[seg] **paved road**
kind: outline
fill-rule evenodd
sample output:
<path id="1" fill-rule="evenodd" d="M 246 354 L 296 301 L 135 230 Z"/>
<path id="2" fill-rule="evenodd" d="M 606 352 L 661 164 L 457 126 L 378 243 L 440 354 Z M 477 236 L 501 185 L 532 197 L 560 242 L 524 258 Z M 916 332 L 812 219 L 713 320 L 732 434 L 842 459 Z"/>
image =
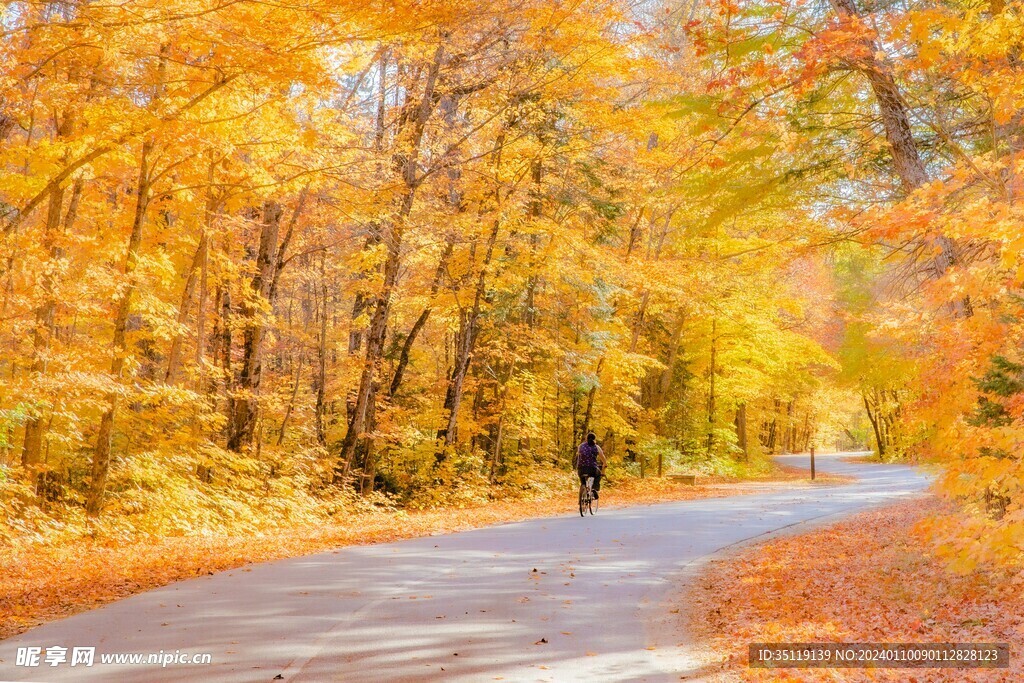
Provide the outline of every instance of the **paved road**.
<path id="1" fill-rule="evenodd" d="M 0 643 L 0 680 L 152 682 L 192 678 L 203 681 L 490 681 L 674 681 L 689 667 L 684 652 L 676 646 L 679 633 L 666 601 L 677 595 L 682 579 L 714 551 L 775 532 L 791 531 L 920 492 L 929 483 L 925 474 L 907 467 L 848 463 L 831 456 L 819 456 L 820 470 L 857 476 L 858 484 L 768 491 L 758 494 L 601 511 L 595 518 L 550 518 L 376 546 L 357 547 L 254 566 L 170 585 L 32 630 Z M 95 646 L 95 665 L 16 666 L 17 647 L 52 647 Z M 212 665 L 158 665 L 100 664 L 101 653 L 160 653 L 212 654 Z M 782 458 L 803 465 L 803 457 Z"/>

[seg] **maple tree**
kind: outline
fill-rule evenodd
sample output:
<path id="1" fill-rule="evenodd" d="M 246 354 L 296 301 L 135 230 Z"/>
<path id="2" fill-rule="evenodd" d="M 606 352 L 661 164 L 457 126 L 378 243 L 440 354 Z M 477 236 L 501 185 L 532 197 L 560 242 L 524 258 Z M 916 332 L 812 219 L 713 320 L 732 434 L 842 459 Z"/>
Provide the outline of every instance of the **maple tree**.
<path id="1" fill-rule="evenodd" d="M 857 251 L 839 250 L 834 274 L 842 320 L 831 333 L 847 385 L 861 392 L 878 452 L 886 457 L 918 456 L 943 465 L 940 489 L 958 504 L 956 512 L 933 521 L 937 546 L 963 570 L 989 560 L 1019 564 L 1021 557 L 1020 463 L 1015 399 L 1019 240 L 1014 205 L 1020 142 L 1017 53 L 1021 39 L 1018 6 L 999 2 L 978 5 L 919 3 L 902 6 L 837 1 L 826 7 L 788 3 L 714 4 L 698 33 L 701 48 L 718 61 L 712 84 L 719 88 L 721 105 L 750 127 L 759 113 L 782 129 L 778 139 L 801 144 L 800 153 L 783 168 L 811 173 L 819 184 L 805 205 L 836 239 L 858 244 Z"/>

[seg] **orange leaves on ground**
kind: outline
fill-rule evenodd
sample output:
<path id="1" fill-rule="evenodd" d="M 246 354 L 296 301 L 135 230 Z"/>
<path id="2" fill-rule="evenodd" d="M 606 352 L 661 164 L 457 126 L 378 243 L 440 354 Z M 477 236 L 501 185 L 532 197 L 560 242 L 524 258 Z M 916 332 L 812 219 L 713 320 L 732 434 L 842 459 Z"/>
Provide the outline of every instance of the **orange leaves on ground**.
<path id="1" fill-rule="evenodd" d="M 747 668 L 746 647 L 751 642 L 1009 642 L 1013 653 L 1024 647 L 1024 577 L 1007 573 L 953 574 L 942 560 L 922 550 L 916 535 L 922 520 L 944 513 L 944 505 L 932 497 L 861 514 L 845 522 L 804 535 L 772 541 L 732 558 L 714 563 L 697 581 L 689 596 L 691 628 L 699 638 L 701 649 L 715 651 L 716 680 L 771 681 L 907 681 L 912 677 L 918 681 L 1018 681 L 1024 674 L 1021 661 L 1011 659 L 1011 670 L 919 670 L 813 669 L 798 671 Z"/>

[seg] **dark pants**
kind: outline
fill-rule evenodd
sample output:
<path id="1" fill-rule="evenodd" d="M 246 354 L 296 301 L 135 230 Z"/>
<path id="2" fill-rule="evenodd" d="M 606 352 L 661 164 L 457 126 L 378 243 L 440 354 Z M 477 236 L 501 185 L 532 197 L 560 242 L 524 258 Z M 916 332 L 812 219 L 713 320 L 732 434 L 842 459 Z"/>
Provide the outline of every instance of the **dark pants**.
<path id="1" fill-rule="evenodd" d="M 598 467 L 590 466 L 592 467 L 581 467 L 577 469 L 581 484 L 585 484 L 587 476 L 593 476 L 594 480 L 593 491 L 599 491 L 602 476 L 601 471 Z"/>

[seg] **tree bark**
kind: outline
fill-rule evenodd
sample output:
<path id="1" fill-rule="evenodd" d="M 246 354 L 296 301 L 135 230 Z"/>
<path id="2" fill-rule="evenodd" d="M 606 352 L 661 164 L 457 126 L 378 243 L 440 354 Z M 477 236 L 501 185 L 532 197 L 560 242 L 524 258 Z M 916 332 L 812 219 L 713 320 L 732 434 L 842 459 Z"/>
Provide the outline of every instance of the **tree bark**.
<path id="1" fill-rule="evenodd" d="M 32 375 L 38 378 L 46 373 L 47 357 L 55 324 L 56 299 L 54 295 L 54 280 L 52 268 L 43 276 L 42 285 L 44 293 L 44 300 L 35 313 L 35 324 L 33 332 L 33 352 Z M 44 239 L 49 243 L 48 250 L 51 267 L 55 267 L 61 251 L 58 242 L 57 234 L 59 229 L 63 205 L 64 187 L 58 184 L 51 192 L 47 214 Z M 33 414 L 26 421 L 21 461 L 23 467 L 29 470 L 36 468 L 41 461 L 41 453 L 44 430 L 42 415 Z"/>
<path id="2" fill-rule="evenodd" d="M 792 453 L 794 449 L 793 438 L 793 426 L 792 422 L 793 406 L 793 401 L 791 400 L 786 403 L 786 416 L 782 442 L 782 453 Z"/>
<path id="3" fill-rule="evenodd" d="M 366 350 L 358 388 L 348 421 L 348 428 L 339 452 L 334 479 L 337 484 L 346 479 L 352 466 L 357 445 L 366 432 L 368 410 L 375 397 L 392 297 L 397 282 L 401 260 L 405 222 L 411 211 L 419 181 L 417 166 L 426 125 L 435 105 L 435 88 L 444 54 L 443 48 L 439 44 L 427 74 L 423 92 L 416 106 L 408 100 L 400 116 L 400 126 L 411 124 L 408 142 L 400 141 L 399 146 L 404 149 L 394 154 L 393 165 L 405 188 L 396 212 L 383 227 L 382 234 L 387 250 L 383 271 L 382 285 L 373 302 L 373 311 L 366 340 Z"/>
<path id="4" fill-rule="evenodd" d="M 870 37 L 861 38 L 861 54 L 851 60 L 852 65 L 867 77 L 880 112 L 893 161 L 893 167 L 901 182 L 904 191 L 909 194 L 927 182 L 929 177 L 913 136 L 906 104 L 892 74 L 875 56 L 881 51 L 878 42 Z M 958 248 L 954 240 L 944 235 L 938 235 L 934 241 L 940 252 L 934 257 L 933 266 L 936 277 L 941 277 L 957 262 Z M 860 21 L 862 16 L 853 0 L 830 0 L 841 22 Z M 954 304 L 954 314 L 968 317 L 972 311 L 969 298 L 965 297 Z"/>
<path id="5" fill-rule="evenodd" d="M 304 355 L 300 353 L 296 367 L 292 393 L 284 415 L 282 418 L 277 441 L 277 445 L 281 446 L 284 440 L 288 422 L 296 402 L 300 385 L 301 375 L 301 371 L 304 360 Z"/>
<path id="6" fill-rule="evenodd" d="M 273 303 L 269 299 L 277 261 L 277 245 L 282 209 L 275 201 L 265 201 L 263 208 L 260 235 L 255 264 L 256 269 L 250 284 L 250 292 L 241 305 L 244 317 L 242 365 L 233 389 L 228 398 L 229 426 L 227 449 L 239 453 L 252 443 L 259 411 L 258 398 L 262 373 L 262 347 L 266 329 L 263 319 L 263 303 L 272 309 Z"/>
<path id="7" fill-rule="evenodd" d="M 749 458 L 749 453 L 747 435 L 747 408 L 745 403 L 741 403 L 737 407 L 735 422 L 737 437 L 737 444 L 743 454 L 744 462 Z"/>
<path id="8" fill-rule="evenodd" d="M 536 303 L 536 298 L 539 282 L 539 278 L 534 271 L 528 276 L 524 306 L 524 321 L 531 330 L 537 326 L 539 318 Z M 535 159 L 531 168 L 531 177 L 533 184 L 534 197 L 530 204 L 529 217 L 535 221 L 542 216 L 542 190 L 543 164 L 541 159 Z M 535 232 L 530 233 L 530 266 L 532 271 L 535 267 L 539 242 L 539 235 Z"/>
<path id="9" fill-rule="evenodd" d="M 879 457 L 883 457 L 885 453 L 885 441 L 882 435 L 876 413 L 872 411 L 867 395 L 865 393 L 862 397 L 868 416 L 874 430 Z"/>
<path id="10" fill-rule="evenodd" d="M 717 318 L 712 318 L 711 346 L 711 353 L 709 369 L 709 392 L 707 408 L 707 420 L 708 424 L 707 441 L 707 451 L 710 456 L 713 449 L 714 443 L 714 424 L 716 408 L 715 380 L 717 371 L 716 365 L 717 359 Z"/>
<path id="11" fill-rule="evenodd" d="M 685 326 L 686 317 L 684 312 L 680 312 L 679 317 L 670 337 L 667 357 L 665 363 L 666 367 L 657 375 L 657 382 L 653 383 L 650 400 L 650 407 L 658 412 L 659 431 L 664 431 L 664 417 L 662 409 L 665 404 L 668 393 L 671 387 L 675 364 L 678 357 L 680 343 Z"/>
<path id="12" fill-rule="evenodd" d="M 177 320 L 180 327 L 184 327 L 188 319 L 189 309 L 197 284 L 202 290 L 200 296 L 200 305 L 197 317 L 198 330 L 203 331 L 200 323 L 205 303 L 205 273 L 208 257 L 209 233 L 212 227 L 213 216 L 216 209 L 216 202 L 213 186 L 215 164 L 211 163 L 208 170 L 208 184 L 206 204 L 200 238 L 194 255 L 186 275 L 186 281 L 181 300 Z M 173 338 L 168 354 L 168 361 L 164 379 L 165 383 L 171 385 L 176 384 L 181 361 L 184 333 L 180 331 Z M 197 337 L 197 345 L 202 344 L 201 333 Z"/>
<path id="13" fill-rule="evenodd" d="M 388 397 L 393 397 L 397 392 L 400 386 L 410 359 L 411 350 L 418 336 L 432 313 L 433 301 L 439 290 L 448 261 L 452 254 L 454 246 L 454 238 L 448 238 L 445 249 L 439 260 L 430 291 L 430 302 L 423 310 L 411 329 L 404 342 L 389 388 Z"/>
<path id="14" fill-rule="evenodd" d="M 504 432 L 504 424 L 505 416 L 503 412 L 499 417 L 491 457 L 489 480 L 493 484 L 498 473 L 501 462 L 502 445 Z"/>
<path id="15" fill-rule="evenodd" d="M 485 293 L 487 275 L 500 227 L 500 219 L 495 219 L 490 232 L 484 257 L 477 280 L 473 303 L 469 310 L 462 311 L 460 318 L 460 328 L 456 338 L 456 353 L 453 366 L 446 389 L 445 408 L 447 412 L 446 424 L 438 434 L 439 439 L 443 439 L 443 448 L 449 447 L 455 442 L 457 434 L 457 423 L 465 379 L 468 373 L 479 330 L 479 320 Z M 444 460 L 445 454 L 442 450 L 438 455 L 438 461 Z"/>
<path id="16" fill-rule="evenodd" d="M 603 355 L 598 361 L 595 372 L 595 383 L 590 389 L 588 393 L 587 402 L 581 427 L 580 434 L 580 442 L 585 439 L 590 431 L 590 424 L 592 417 L 594 404 L 596 397 L 597 387 L 605 358 Z"/>
<path id="17" fill-rule="evenodd" d="M 327 332 L 328 309 L 327 298 L 327 288 L 325 268 L 325 254 L 321 252 L 319 272 L 320 278 L 319 286 L 320 290 L 319 295 L 320 300 L 319 313 L 319 330 L 317 342 L 317 372 L 315 384 L 316 395 L 315 418 L 315 425 L 317 441 L 322 447 L 327 445 L 325 421 L 326 399 Z"/>
<path id="18" fill-rule="evenodd" d="M 119 302 L 115 319 L 110 373 L 114 383 L 120 383 L 126 352 L 126 329 L 133 297 L 137 284 L 133 277 L 137 264 L 145 219 L 150 197 L 150 180 L 149 156 L 153 147 L 152 141 L 147 139 L 142 146 L 135 212 L 123 273 L 127 281 L 127 286 Z M 106 395 L 107 407 L 101 418 L 91 469 L 91 480 L 86 499 L 86 511 L 91 516 L 97 516 L 101 509 L 108 475 L 114 422 L 119 400 L 119 392 L 115 390 Z"/>
<path id="19" fill-rule="evenodd" d="M 204 228 L 186 276 L 186 281 L 179 308 L 177 320 L 180 327 L 184 327 L 188 319 L 189 307 L 199 280 L 202 268 L 207 258 L 208 240 L 208 232 Z M 168 355 L 168 361 L 164 379 L 166 384 L 173 385 L 177 383 L 184 339 L 184 333 L 180 331 L 174 335 Z"/>
<path id="20" fill-rule="evenodd" d="M 58 234 L 61 228 L 61 216 L 65 191 L 63 183 L 56 183 L 51 188 L 44 230 L 44 237 L 51 266 L 44 275 L 41 283 L 45 298 L 35 312 L 35 325 L 33 331 L 33 359 L 31 371 L 36 378 L 45 374 L 47 357 L 55 329 L 57 301 L 54 293 L 55 275 L 53 270 L 64 254 Z M 33 469 L 42 461 L 42 444 L 46 429 L 40 415 L 32 414 L 26 422 L 21 462 L 24 468 Z M 63 228 L 66 232 L 75 220 L 80 197 L 83 191 L 84 181 L 79 178 L 74 181 L 69 206 L 63 220 Z M 66 112 L 57 128 L 56 134 L 59 139 L 69 137 L 75 126 L 75 115 Z"/>
<path id="21" fill-rule="evenodd" d="M 861 53 L 850 62 L 867 77 L 881 115 L 895 170 L 906 192 L 911 192 L 928 181 L 928 175 L 912 133 L 906 106 L 893 76 L 883 64 L 879 62 L 876 56 L 880 51 L 880 47 L 874 39 L 866 37 L 861 40 Z M 853 0 L 830 0 L 841 21 L 860 21 L 861 15 Z"/>

